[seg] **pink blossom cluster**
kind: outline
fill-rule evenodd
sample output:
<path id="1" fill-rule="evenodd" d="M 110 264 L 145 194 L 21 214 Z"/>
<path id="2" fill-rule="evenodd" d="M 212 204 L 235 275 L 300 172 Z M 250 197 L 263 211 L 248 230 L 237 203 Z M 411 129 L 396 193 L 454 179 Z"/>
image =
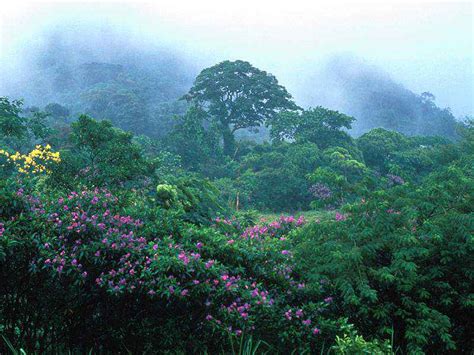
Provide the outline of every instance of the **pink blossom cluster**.
<path id="1" fill-rule="evenodd" d="M 242 229 L 242 227 L 238 219 L 235 216 L 231 218 L 216 217 L 213 222 L 215 222 L 213 226 L 223 233 L 227 235 L 235 234 L 236 233 L 240 233 Z"/>
<path id="2" fill-rule="evenodd" d="M 214 221 L 215 221 L 216 224 L 223 223 L 221 224 L 232 225 L 234 224 L 236 220 L 234 216 L 232 219 L 231 219 L 216 217 Z"/>
<path id="3" fill-rule="evenodd" d="M 305 224 L 304 216 L 300 216 L 297 220 L 294 216 L 281 216 L 278 220 L 267 223 L 260 225 L 256 225 L 246 228 L 244 232 L 241 234 L 241 238 L 248 239 L 264 239 L 268 237 L 273 237 L 286 238 L 283 236 L 293 229 Z"/>
<path id="4" fill-rule="evenodd" d="M 45 257 L 44 266 L 55 270 L 60 274 L 66 269 L 71 272 L 79 272 L 84 279 L 91 273 L 86 268 L 93 268 L 99 265 L 104 266 L 116 262 L 120 267 L 103 272 L 101 276 L 97 278 L 98 285 L 104 273 L 120 276 L 120 284 L 124 286 L 127 282 L 125 275 L 134 275 L 141 267 L 138 262 L 129 260 L 131 254 L 146 247 L 148 241 L 143 237 L 136 236 L 136 231 L 143 224 L 140 220 L 136 220 L 129 216 L 122 216 L 109 210 L 109 205 L 113 205 L 118 200 L 108 192 L 96 190 L 92 191 L 72 192 L 65 198 L 61 197 L 56 201 L 57 206 L 48 206 L 58 212 L 46 213 L 43 205 L 36 198 L 28 197 L 34 212 L 40 217 L 46 216 L 48 222 L 55 227 L 58 237 L 50 240 L 43 245 Z M 93 250 L 93 255 L 86 265 L 78 261 L 80 255 L 89 250 Z M 116 289 L 116 285 L 112 283 L 110 286 Z M 93 234 L 101 237 L 91 238 Z M 145 266 L 149 265 L 150 261 L 146 261 Z"/>
<path id="5" fill-rule="evenodd" d="M 206 321 L 210 322 L 219 327 L 225 324 L 230 325 L 227 330 L 234 333 L 236 335 L 240 335 L 242 329 L 251 331 L 255 329 L 253 322 L 254 318 L 258 314 L 261 307 L 273 307 L 275 303 L 274 298 L 270 297 L 269 291 L 265 290 L 255 282 L 249 283 L 245 281 L 242 285 L 240 294 L 228 303 L 221 303 L 220 306 L 215 314 L 208 314 L 206 317 Z M 234 331 L 231 329 L 237 329 Z"/>
<path id="6" fill-rule="evenodd" d="M 305 316 L 305 312 L 301 308 L 297 309 L 291 309 L 291 308 L 284 312 L 284 318 L 288 321 L 299 322 L 304 326 L 308 328 L 310 328 L 313 322 L 312 319 Z M 316 335 L 320 334 L 320 329 L 316 327 L 312 327 L 311 330 L 311 334 Z"/>
<path id="7" fill-rule="evenodd" d="M 103 289 L 114 295 L 137 293 L 144 295 L 152 300 L 157 298 L 171 302 L 189 300 L 196 303 L 201 299 L 209 311 L 202 322 L 240 335 L 245 331 L 252 331 L 262 307 L 275 307 L 291 290 L 279 291 L 274 287 L 267 289 L 259 276 L 251 277 L 241 270 L 227 267 L 216 260 L 214 255 L 208 253 L 205 242 L 197 241 L 191 242 L 172 236 L 161 238 L 143 236 L 143 221 L 117 213 L 116 207 L 118 200 L 107 191 L 97 189 L 92 191 L 73 192 L 48 204 L 43 204 L 32 196 L 24 196 L 38 220 L 47 223 L 49 232 L 44 238 L 39 258 L 35 261 L 40 267 L 50 270 L 60 277 L 68 277 L 81 285 L 87 283 L 91 288 Z M 291 252 L 281 248 L 281 241 L 289 231 L 304 224 L 304 217 L 282 216 L 278 220 L 264 225 L 248 228 L 242 235 L 242 239 L 264 245 L 267 237 L 277 238 L 277 251 L 285 261 L 290 260 Z M 295 291 L 303 289 L 305 284 L 292 278 L 293 268 L 285 262 L 269 260 L 267 265 Z M 296 309 L 291 316 L 301 321 L 297 324 L 305 329 L 312 323 L 309 314 L 304 320 L 302 310 Z M 221 220 L 215 222 L 229 225 Z M 0 223 L 0 236 L 3 231 Z"/>

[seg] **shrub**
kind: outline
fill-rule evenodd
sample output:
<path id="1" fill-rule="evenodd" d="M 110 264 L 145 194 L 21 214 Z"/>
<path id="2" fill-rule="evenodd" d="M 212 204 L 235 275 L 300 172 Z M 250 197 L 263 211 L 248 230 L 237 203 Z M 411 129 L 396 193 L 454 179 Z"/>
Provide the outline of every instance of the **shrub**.
<path id="1" fill-rule="evenodd" d="M 398 185 L 390 189 L 373 192 L 355 204 L 346 206 L 343 217 L 333 221 L 310 225 L 296 232 L 295 237 L 304 241 L 296 248 L 295 255 L 301 273 L 307 275 L 313 285 L 325 282 L 334 289 L 337 303 L 341 309 L 365 336 L 385 336 L 388 329 L 394 329 L 394 345 L 410 353 L 454 350 L 467 351 L 473 348 L 472 337 L 473 328 L 467 314 L 472 313 L 473 251 L 474 219 L 473 215 L 474 179 L 471 170 L 452 166 L 431 175 L 419 188 L 408 184 Z"/>
<path id="2" fill-rule="evenodd" d="M 268 224 L 268 230 L 259 230 L 259 238 L 249 238 L 248 230 L 232 233 L 221 232 L 219 226 L 204 227 L 182 222 L 171 236 L 164 230 L 155 229 L 156 221 L 137 219 L 125 214 L 119 199 L 106 190 L 95 189 L 58 196 L 44 192 L 40 200 L 25 192 L 15 197 L 21 207 L 8 209 L 2 216 L 1 262 L 2 294 L 0 301 L 0 322 L 4 325 L 3 332 L 13 344 L 31 351 L 54 352 L 64 348 L 84 351 L 93 348 L 99 351 L 120 352 L 125 348 L 133 352 L 177 350 L 188 351 L 223 351 L 229 344 L 216 340 L 245 334 L 266 341 L 277 351 L 319 349 L 332 341 L 343 321 L 331 317 L 331 304 L 324 300 L 322 288 L 306 289 L 302 280 L 293 271 L 293 259 L 287 234 L 299 224 L 291 217 L 283 217 L 277 222 Z"/>
<path id="3" fill-rule="evenodd" d="M 359 354 L 382 355 L 390 355 L 394 354 L 391 346 L 387 339 L 383 342 L 379 342 L 377 339 L 373 341 L 367 341 L 360 335 L 357 332 L 351 324 L 344 328 L 344 334 L 342 337 L 336 336 L 336 345 L 331 348 L 335 354 Z"/>

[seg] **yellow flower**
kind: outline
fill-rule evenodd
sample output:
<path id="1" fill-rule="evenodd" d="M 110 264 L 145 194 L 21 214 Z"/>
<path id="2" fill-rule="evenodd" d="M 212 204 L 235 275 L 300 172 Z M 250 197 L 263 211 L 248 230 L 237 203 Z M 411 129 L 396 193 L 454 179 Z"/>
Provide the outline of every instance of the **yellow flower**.
<path id="1" fill-rule="evenodd" d="M 59 152 L 55 152 L 51 151 L 51 146 L 48 144 L 44 147 L 40 145 L 36 145 L 36 148 L 29 153 L 25 155 L 23 155 L 18 152 L 11 155 L 3 149 L 0 149 L 0 154 L 6 156 L 8 161 L 13 162 L 18 172 L 25 174 L 29 174 L 31 172 L 34 174 L 43 172 L 50 173 L 50 170 L 46 166 L 50 161 L 58 164 L 61 160 Z"/>

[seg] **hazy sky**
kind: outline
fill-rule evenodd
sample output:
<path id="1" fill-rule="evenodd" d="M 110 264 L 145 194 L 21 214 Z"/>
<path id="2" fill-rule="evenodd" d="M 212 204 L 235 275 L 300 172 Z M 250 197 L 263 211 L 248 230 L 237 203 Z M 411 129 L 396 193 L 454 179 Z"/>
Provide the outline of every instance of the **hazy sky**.
<path id="1" fill-rule="evenodd" d="M 450 106 L 456 115 L 474 114 L 473 105 L 474 61 L 473 46 L 473 3 L 411 1 L 401 2 L 346 2 L 286 1 L 282 4 L 276 1 L 199 1 L 107 2 L 67 2 L 17 1 L 3 3 L 0 15 L 0 63 L 4 69 L 14 66 L 20 53 L 17 49 L 36 45 L 44 33 L 58 26 L 63 31 L 79 32 L 86 27 L 93 28 L 98 34 L 111 28 L 139 43 L 157 43 L 179 50 L 194 60 L 199 68 L 227 59 L 245 59 L 262 69 L 272 72 L 297 98 L 303 88 L 298 85 L 301 77 L 313 73 L 331 54 L 348 53 L 364 58 L 368 63 L 377 65 L 414 92 L 430 91 L 436 95 L 439 106 Z"/>

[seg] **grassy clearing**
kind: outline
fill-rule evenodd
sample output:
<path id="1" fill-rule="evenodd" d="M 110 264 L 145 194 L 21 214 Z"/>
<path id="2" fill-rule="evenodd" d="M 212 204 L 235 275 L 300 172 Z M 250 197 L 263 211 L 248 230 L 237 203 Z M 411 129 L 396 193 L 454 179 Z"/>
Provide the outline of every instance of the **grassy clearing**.
<path id="1" fill-rule="evenodd" d="M 274 220 L 278 219 L 282 215 L 293 214 L 296 218 L 303 215 L 308 222 L 322 221 L 325 220 L 334 219 L 335 211 L 319 210 L 311 210 L 309 211 L 298 211 L 294 213 L 271 213 L 263 212 L 259 213 L 259 218 L 263 218 L 267 220 Z"/>

